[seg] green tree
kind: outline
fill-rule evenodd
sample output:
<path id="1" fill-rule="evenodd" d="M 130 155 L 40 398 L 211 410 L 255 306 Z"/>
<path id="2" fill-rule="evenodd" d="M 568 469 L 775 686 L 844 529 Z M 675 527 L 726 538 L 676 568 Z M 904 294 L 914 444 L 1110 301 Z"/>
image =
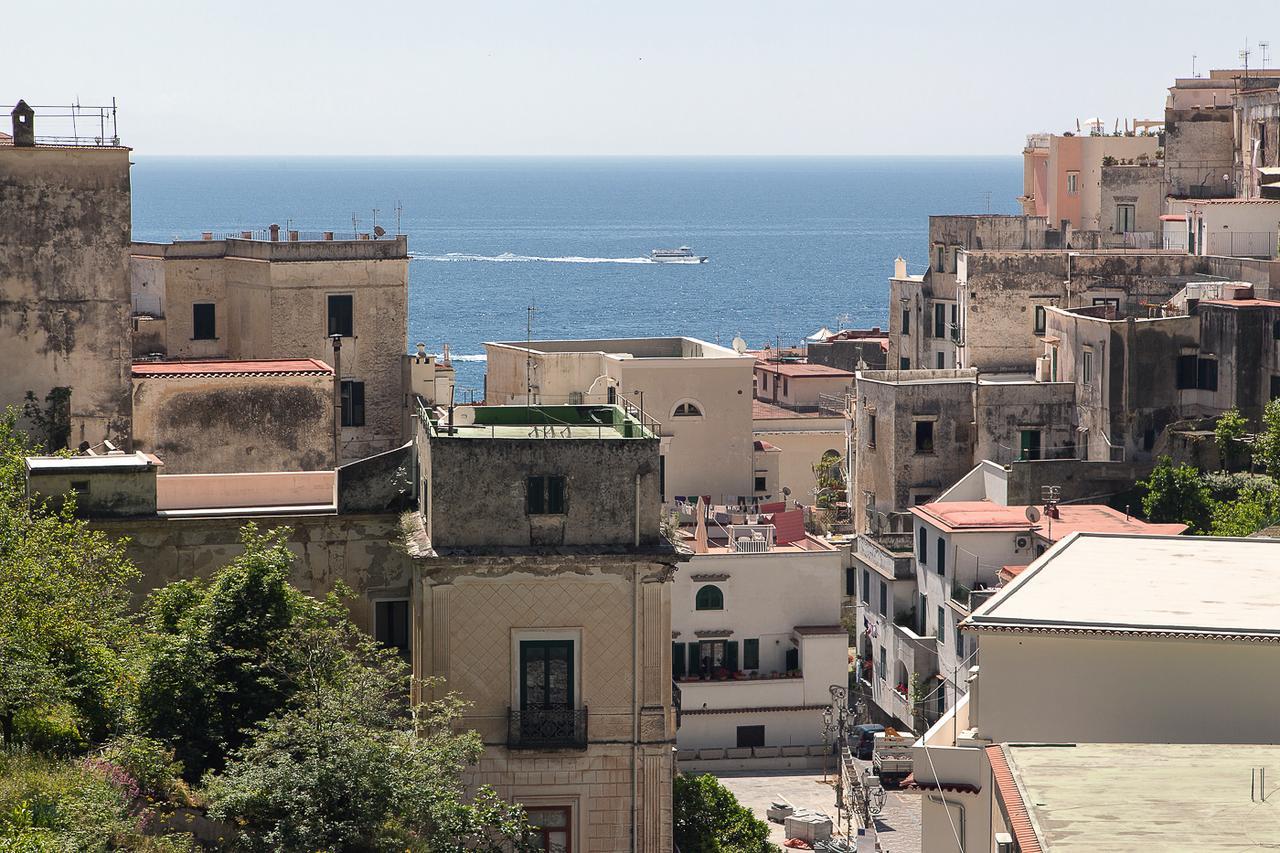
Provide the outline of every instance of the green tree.
<path id="1" fill-rule="evenodd" d="M 407 667 L 392 652 L 380 648 L 345 619 L 335 619 L 331 624 L 313 626 L 298 637 L 301 665 L 297 695 L 287 708 L 261 722 L 250 741 L 233 753 L 224 771 L 211 777 L 207 787 L 213 816 L 240 825 L 239 847 L 256 851 L 370 850 L 489 851 L 526 849 L 524 813 L 484 788 L 468 800 L 460 773 L 480 759 L 484 746 L 477 733 L 454 731 L 463 704 L 453 695 L 411 710 L 405 697 L 409 681 Z"/>
<path id="2" fill-rule="evenodd" d="M 1255 446 L 1254 457 L 1264 471 L 1273 478 L 1280 478 L 1280 397 L 1267 403 L 1263 411 L 1261 427 Z"/>
<path id="3" fill-rule="evenodd" d="M 1215 425 L 1215 442 L 1219 451 L 1222 466 L 1228 470 L 1236 468 L 1239 462 L 1247 458 L 1248 451 L 1244 442 L 1247 426 L 1247 421 L 1237 408 L 1232 408 L 1221 415 Z"/>
<path id="4" fill-rule="evenodd" d="M 675 841 L 682 853 L 774 853 L 780 849 L 768 842 L 769 826 L 738 802 L 734 795 L 710 774 L 694 776 L 678 774 L 674 782 L 673 820 Z"/>
<path id="5" fill-rule="evenodd" d="M 1185 464 L 1175 466 L 1169 456 L 1161 456 L 1148 479 L 1138 483 L 1147 490 L 1142 499 L 1144 512 L 1150 521 L 1164 523 L 1174 522 L 1187 524 L 1193 532 L 1202 532 L 1209 528 L 1212 505 L 1208 491 L 1198 470 Z"/>
<path id="6" fill-rule="evenodd" d="M 46 723 L 76 730 L 66 732 L 70 740 L 102 737 L 121 718 L 135 642 L 127 613 L 129 588 L 139 572 L 124 556 L 124 544 L 92 529 L 74 515 L 75 499 L 29 502 L 25 493 L 23 458 L 38 451 L 16 427 L 17 412 L 10 408 L 0 415 L 0 740 L 9 743 L 22 734 L 15 728 L 49 729 Z"/>
<path id="7" fill-rule="evenodd" d="M 1217 536 L 1248 536 L 1276 522 L 1280 514 L 1280 491 L 1257 482 L 1243 487 L 1235 500 L 1214 502 L 1212 514 L 1211 533 Z"/>
<path id="8" fill-rule="evenodd" d="M 171 742 L 189 780 L 197 780 L 208 769 L 221 767 L 227 753 L 244 745 L 249 729 L 283 707 L 297 690 L 296 674 L 301 664 L 296 639 L 310 627 L 331 617 L 333 606 L 309 597 L 288 583 L 293 556 L 286 544 L 289 531 L 282 528 L 261 535 L 251 523 L 242 530 L 243 552 L 208 581 L 182 581 L 157 590 L 149 599 L 145 613 L 147 625 L 153 632 L 150 654 L 139 684 L 137 720 L 144 733 Z"/>

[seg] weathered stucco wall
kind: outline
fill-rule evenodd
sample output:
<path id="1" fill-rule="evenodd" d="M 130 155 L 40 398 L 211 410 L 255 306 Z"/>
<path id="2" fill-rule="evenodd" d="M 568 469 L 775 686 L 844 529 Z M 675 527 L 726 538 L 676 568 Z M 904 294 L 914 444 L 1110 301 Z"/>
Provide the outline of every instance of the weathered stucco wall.
<path id="1" fill-rule="evenodd" d="M 1165 110 L 1165 146 L 1164 169 L 1169 195 L 1181 198 L 1233 197 L 1235 188 L 1230 180 L 1224 181 L 1223 176 L 1231 176 L 1235 173 L 1233 113 L 1228 95 L 1223 104 L 1214 107 L 1208 100 L 1203 108 L 1171 108 Z"/>
<path id="2" fill-rule="evenodd" d="M 1275 337 L 1276 323 L 1280 321 L 1280 305 L 1237 307 L 1202 303 L 1198 308 L 1202 353 L 1216 355 L 1219 363 L 1219 390 L 1210 403 L 1216 412 L 1236 407 L 1256 426 L 1260 425 L 1263 406 L 1272 398 L 1272 381 L 1280 382 L 1280 341 Z"/>
<path id="3" fill-rule="evenodd" d="M 1044 457 L 1074 454 L 1075 436 L 1075 386 L 1068 382 L 980 382 L 975 388 L 976 432 L 974 461 L 991 460 L 1004 465 L 1019 457 L 1021 432 L 1036 431 L 1040 432 L 1041 452 Z"/>
<path id="4" fill-rule="evenodd" d="M 6 366 L 0 374 L 0 405 L 20 405 L 29 390 L 42 402 L 52 387 L 70 387 L 71 447 L 85 441 L 95 446 L 107 437 L 126 447 L 129 433 L 130 294 L 128 257 L 131 223 L 128 148 L 64 148 L 4 146 L 0 148 L 0 362 Z"/>
<path id="5" fill-rule="evenodd" d="M 649 547 L 659 540 L 658 439 L 503 439 L 442 437 L 430 438 L 430 476 L 429 501 L 431 540 L 436 549 L 590 545 L 631 546 L 634 541 L 638 506 L 640 545 Z M 566 512 L 562 515 L 530 515 L 527 511 L 527 477 L 549 475 L 566 477 Z"/>
<path id="6" fill-rule="evenodd" d="M 166 473 L 229 473 L 259 471 L 297 471 L 333 469 L 333 381 L 329 375 L 268 375 L 264 376 L 168 376 L 134 379 L 133 403 L 135 448 L 157 454 L 166 464 Z"/>
<path id="7" fill-rule="evenodd" d="M 1164 212 L 1165 185 L 1164 174 L 1157 161 L 1152 160 L 1144 164 L 1102 166 L 1101 172 L 1101 192 L 1099 226 L 1101 231 L 1110 233 L 1115 244 L 1122 245 L 1124 231 L 1120 228 L 1117 207 L 1122 204 L 1134 205 L 1135 219 L 1131 231 L 1152 234 L 1154 239 L 1161 235 L 1162 225 L 1159 218 Z M 1160 243 L 1153 243 L 1152 248 L 1161 248 Z"/>

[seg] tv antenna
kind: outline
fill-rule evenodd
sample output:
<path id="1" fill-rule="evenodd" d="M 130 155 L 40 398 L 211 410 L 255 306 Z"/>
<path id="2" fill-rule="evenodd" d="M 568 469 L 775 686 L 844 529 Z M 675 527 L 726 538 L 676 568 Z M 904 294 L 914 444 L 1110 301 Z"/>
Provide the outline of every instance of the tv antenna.
<path id="1" fill-rule="evenodd" d="M 1261 53 L 1261 66 L 1262 70 L 1266 69 L 1268 65 L 1269 55 L 1269 49 L 1270 45 L 1269 41 L 1258 41 L 1258 47 Z"/>
<path id="2" fill-rule="evenodd" d="M 1243 66 L 1244 72 L 1244 77 L 1248 78 L 1248 59 L 1252 52 L 1248 47 L 1248 40 L 1246 39 L 1244 48 L 1238 52 L 1238 56 Z"/>
<path id="3" fill-rule="evenodd" d="M 358 238 L 358 230 L 360 221 L 355 213 L 353 211 L 351 218 L 352 225 L 353 231 L 353 238 Z"/>
<path id="4" fill-rule="evenodd" d="M 1192 70 L 1191 74 L 1192 78 L 1198 78 L 1199 76 L 1196 70 L 1196 63 L 1197 55 L 1192 53 Z"/>
<path id="5" fill-rule="evenodd" d="M 532 405 L 532 392 L 533 384 L 532 380 L 533 368 L 533 363 L 531 346 L 534 317 L 538 310 L 535 303 L 526 307 L 527 315 L 526 340 L 526 406 Z"/>
<path id="6" fill-rule="evenodd" d="M 375 207 L 372 210 L 372 224 L 376 232 L 377 229 L 377 216 L 381 210 Z"/>
<path id="7" fill-rule="evenodd" d="M 991 212 L 991 205 L 992 191 L 986 191 L 981 194 L 985 196 L 986 206 L 986 212 L 989 216 Z"/>
<path id="8" fill-rule="evenodd" d="M 394 209 L 396 220 L 396 234 L 400 236 L 403 232 L 401 226 L 401 219 L 403 211 L 403 206 L 401 201 L 397 200 Z"/>

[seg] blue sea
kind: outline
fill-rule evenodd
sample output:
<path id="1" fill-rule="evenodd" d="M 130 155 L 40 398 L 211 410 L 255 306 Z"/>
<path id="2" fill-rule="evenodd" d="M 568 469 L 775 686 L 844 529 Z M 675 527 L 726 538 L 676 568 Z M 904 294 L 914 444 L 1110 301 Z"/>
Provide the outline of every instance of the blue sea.
<path id="1" fill-rule="evenodd" d="M 136 240 L 196 239 L 202 231 L 261 230 L 271 223 L 306 231 L 346 232 L 372 230 L 373 223 L 407 234 L 411 256 L 408 342 L 422 341 L 435 353 L 447 342 L 456 360 L 460 397 L 483 386 L 483 341 L 525 339 L 528 307 L 532 306 L 534 338 L 689 335 L 727 344 L 737 334 L 756 347 L 775 340 L 792 344 L 821 327 L 885 325 L 887 284 L 897 254 L 905 257 L 913 274 L 925 269 L 927 215 L 943 213 L 1016 213 L 1022 178 L 1021 158 L 590 158 L 183 158 L 136 155 L 133 171 L 133 235 Z M 649 250 L 683 245 L 711 258 L 705 265 L 649 263 Z"/>

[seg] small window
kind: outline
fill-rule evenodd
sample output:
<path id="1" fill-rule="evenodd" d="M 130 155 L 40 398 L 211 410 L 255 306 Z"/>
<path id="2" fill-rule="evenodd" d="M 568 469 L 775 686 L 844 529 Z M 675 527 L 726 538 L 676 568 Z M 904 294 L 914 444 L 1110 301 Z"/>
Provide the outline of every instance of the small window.
<path id="1" fill-rule="evenodd" d="M 698 589 L 695 595 L 695 609 L 699 611 L 714 610 L 724 610 L 724 598 L 721 589 L 714 585 L 707 585 Z"/>
<path id="2" fill-rule="evenodd" d="M 767 487 L 766 484 L 766 477 L 760 476 L 756 476 L 754 479 L 754 490 L 757 492 L 765 492 Z"/>
<path id="3" fill-rule="evenodd" d="M 1092 350 L 1085 348 L 1082 353 L 1081 382 L 1084 386 L 1091 386 L 1093 383 L 1093 354 Z"/>
<path id="4" fill-rule="evenodd" d="M 329 295 L 327 299 L 328 305 L 328 336 L 339 335 L 345 337 L 353 337 L 353 295 Z"/>
<path id="5" fill-rule="evenodd" d="M 678 405 L 673 412 L 673 417 L 700 417 L 703 413 L 695 403 L 686 402 Z"/>
<path id="6" fill-rule="evenodd" d="M 615 386 L 609 385 L 607 388 L 607 399 L 606 401 L 608 405 L 614 405 L 617 401 L 617 390 Z"/>
<path id="7" fill-rule="evenodd" d="M 754 670 L 759 669 L 759 639 L 745 639 L 743 642 L 743 660 L 742 665 L 743 669 Z"/>
<path id="8" fill-rule="evenodd" d="M 920 527 L 917 532 L 918 559 L 921 564 L 928 564 L 927 545 L 927 532 L 924 527 Z"/>
<path id="9" fill-rule="evenodd" d="M 343 380 L 341 384 L 341 426 L 346 427 L 360 427 L 365 425 L 365 389 L 363 381 Z"/>
<path id="10" fill-rule="evenodd" d="M 1280 376 L 1272 375 L 1270 378 L 1270 388 L 1269 399 L 1272 400 L 1280 398 Z"/>
<path id="11" fill-rule="evenodd" d="M 930 420 L 922 420 L 915 423 L 915 452 L 925 454 L 934 453 L 934 422 Z"/>
<path id="12" fill-rule="evenodd" d="M 1177 361 L 1176 382 L 1177 389 L 1182 390 L 1195 389 L 1197 384 L 1197 355 L 1192 354 L 1179 356 Z"/>
<path id="13" fill-rule="evenodd" d="M 937 272 L 945 272 L 946 247 L 939 243 L 936 247 L 936 262 L 935 266 Z"/>
<path id="14" fill-rule="evenodd" d="M 899 366 L 901 370 L 910 370 L 910 359 L 907 357 L 900 357 L 900 362 Z"/>
<path id="15" fill-rule="evenodd" d="M 1034 333 L 1038 335 L 1044 335 L 1046 331 L 1046 310 L 1044 306 L 1038 305 L 1034 307 Z"/>
<path id="16" fill-rule="evenodd" d="M 387 647 L 397 649 L 404 657 L 409 654 L 409 624 L 410 614 L 408 599 L 375 601 L 374 635 L 377 641 Z"/>
<path id="17" fill-rule="evenodd" d="M 945 611 L 940 605 L 937 609 L 936 635 L 940 645 L 945 645 L 946 628 L 945 617 Z"/>
<path id="18" fill-rule="evenodd" d="M 870 605 L 871 597 L 871 583 L 869 570 L 863 568 L 862 577 L 862 582 L 861 597 L 864 604 Z"/>
<path id="19" fill-rule="evenodd" d="M 872 448 L 876 447 L 876 431 L 877 423 L 875 414 L 869 413 L 867 416 L 867 447 Z"/>
<path id="20" fill-rule="evenodd" d="M 70 490 L 79 494 L 90 494 L 90 480 L 78 480 L 70 482 Z"/>
<path id="21" fill-rule="evenodd" d="M 946 543 L 944 539 L 940 537 L 936 541 L 936 570 L 939 575 L 944 575 L 946 566 Z"/>
<path id="22" fill-rule="evenodd" d="M 566 478 L 562 476 L 532 476 L 527 478 L 527 512 L 531 515 L 556 515 L 565 514 L 567 498 L 566 493 Z"/>
<path id="23" fill-rule="evenodd" d="M 879 597 L 879 614 L 882 616 L 887 616 L 888 606 L 887 608 L 888 592 L 888 587 L 884 580 L 880 580 Z"/>
<path id="24" fill-rule="evenodd" d="M 550 851 L 570 851 L 572 835 L 571 806 L 538 806 L 527 810 L 526 815 L 531 828 L 530 839 L 535 850 Z"/>
<path id="25" fill-rule="evenodd" d="M 963 660 L 964 656 L 964 638 L 958 623 L 955 628 L 955 636 L 956 654 L 959 659 Z"/>
<path id="26" fill-rule="evenodd" d="M 788 376 L 782 376 L 783 388 L 783 396 L 787 396 L 789 394 L 788 385 Z"/>
<path id="27" fill-rule="evenodd" d="M 885 672 L 886 670 L 886 653 L 884 648 L 882 645 L 879 649 L 879 676 L 882 681 L 886 680 Z"/>
<path id="28" fill-rule="evenodd" d="M 1067 192 L 1071 195 L 1076 195 L 1079 191 L 1079 171 L 1069 171 L 1066 176 L 1067 180 Z"/>
<path id="29" fill-rule="evenodd" d="M 749 726 L 736 726 L 736 743 L 738 748 L 759 747 L 765 746 L 765 726 L 761 725 L 753 725 Z"/>
<path id="30" fill-rule="evenodd" d="M 1136 230 L 1136 209 L 1134 204 L 1116 204 L 1116 218 L 1115 233 L 1128 233 Z"/>
<path id="31" fill-rule="evenodd" d="M 672 649 L 671 669 L 673 679 L 678 679 L 684 677 L 686 673 L 686 652 L 684 643 L 676 642 L 672 642 Z"/>
<path id="32" fill-rule="evenodd" d="M 942 339 L 947 337 L 946 330 L 946 312 L 947 306 L 942 303 L 934 303 L 934 337 Z"/>
<path id="33" fill-rule="evenodd" d="M 942 352 L 936 352 L 936 368 L 940 370 L 945 368 L 945 354 Z"/>
<path id="34" fill-rule="evenodd" d="M 215 304 L 209 303 L 196 303 L 192 305 L 193 317 L 193 340 L 216 340 Z"/>
<path id="35" fill-rule="evenodd" d="M 764 391 L 768 391 L 768 373 L 764 371 L 760 371 L 761 385 L 761 389 Z"/>
<path id="36" fill-rule="evenodd" d="M 856 570 L 852 567 L 845 568 L 845 586 L 844 595 L 847 597 L 856 597 Z"/>
<path id="37" fill-rule="evenodd" d="M 902 311 L 902 322 L 901 335 L 910 335 L 910 328 L 911 312 L 909 308 L 904 308 Z M 1276 324 L 1280 327 L 1280 322 Z"/>
<path id="38" fill-rule="evenodd" d="M 1197 383 L 1197 387 L 1203 390 L 1218 391 L 1218 360 L 1215 358 L 1199 358 L 1197 366 L 1198 370 Z"/>

